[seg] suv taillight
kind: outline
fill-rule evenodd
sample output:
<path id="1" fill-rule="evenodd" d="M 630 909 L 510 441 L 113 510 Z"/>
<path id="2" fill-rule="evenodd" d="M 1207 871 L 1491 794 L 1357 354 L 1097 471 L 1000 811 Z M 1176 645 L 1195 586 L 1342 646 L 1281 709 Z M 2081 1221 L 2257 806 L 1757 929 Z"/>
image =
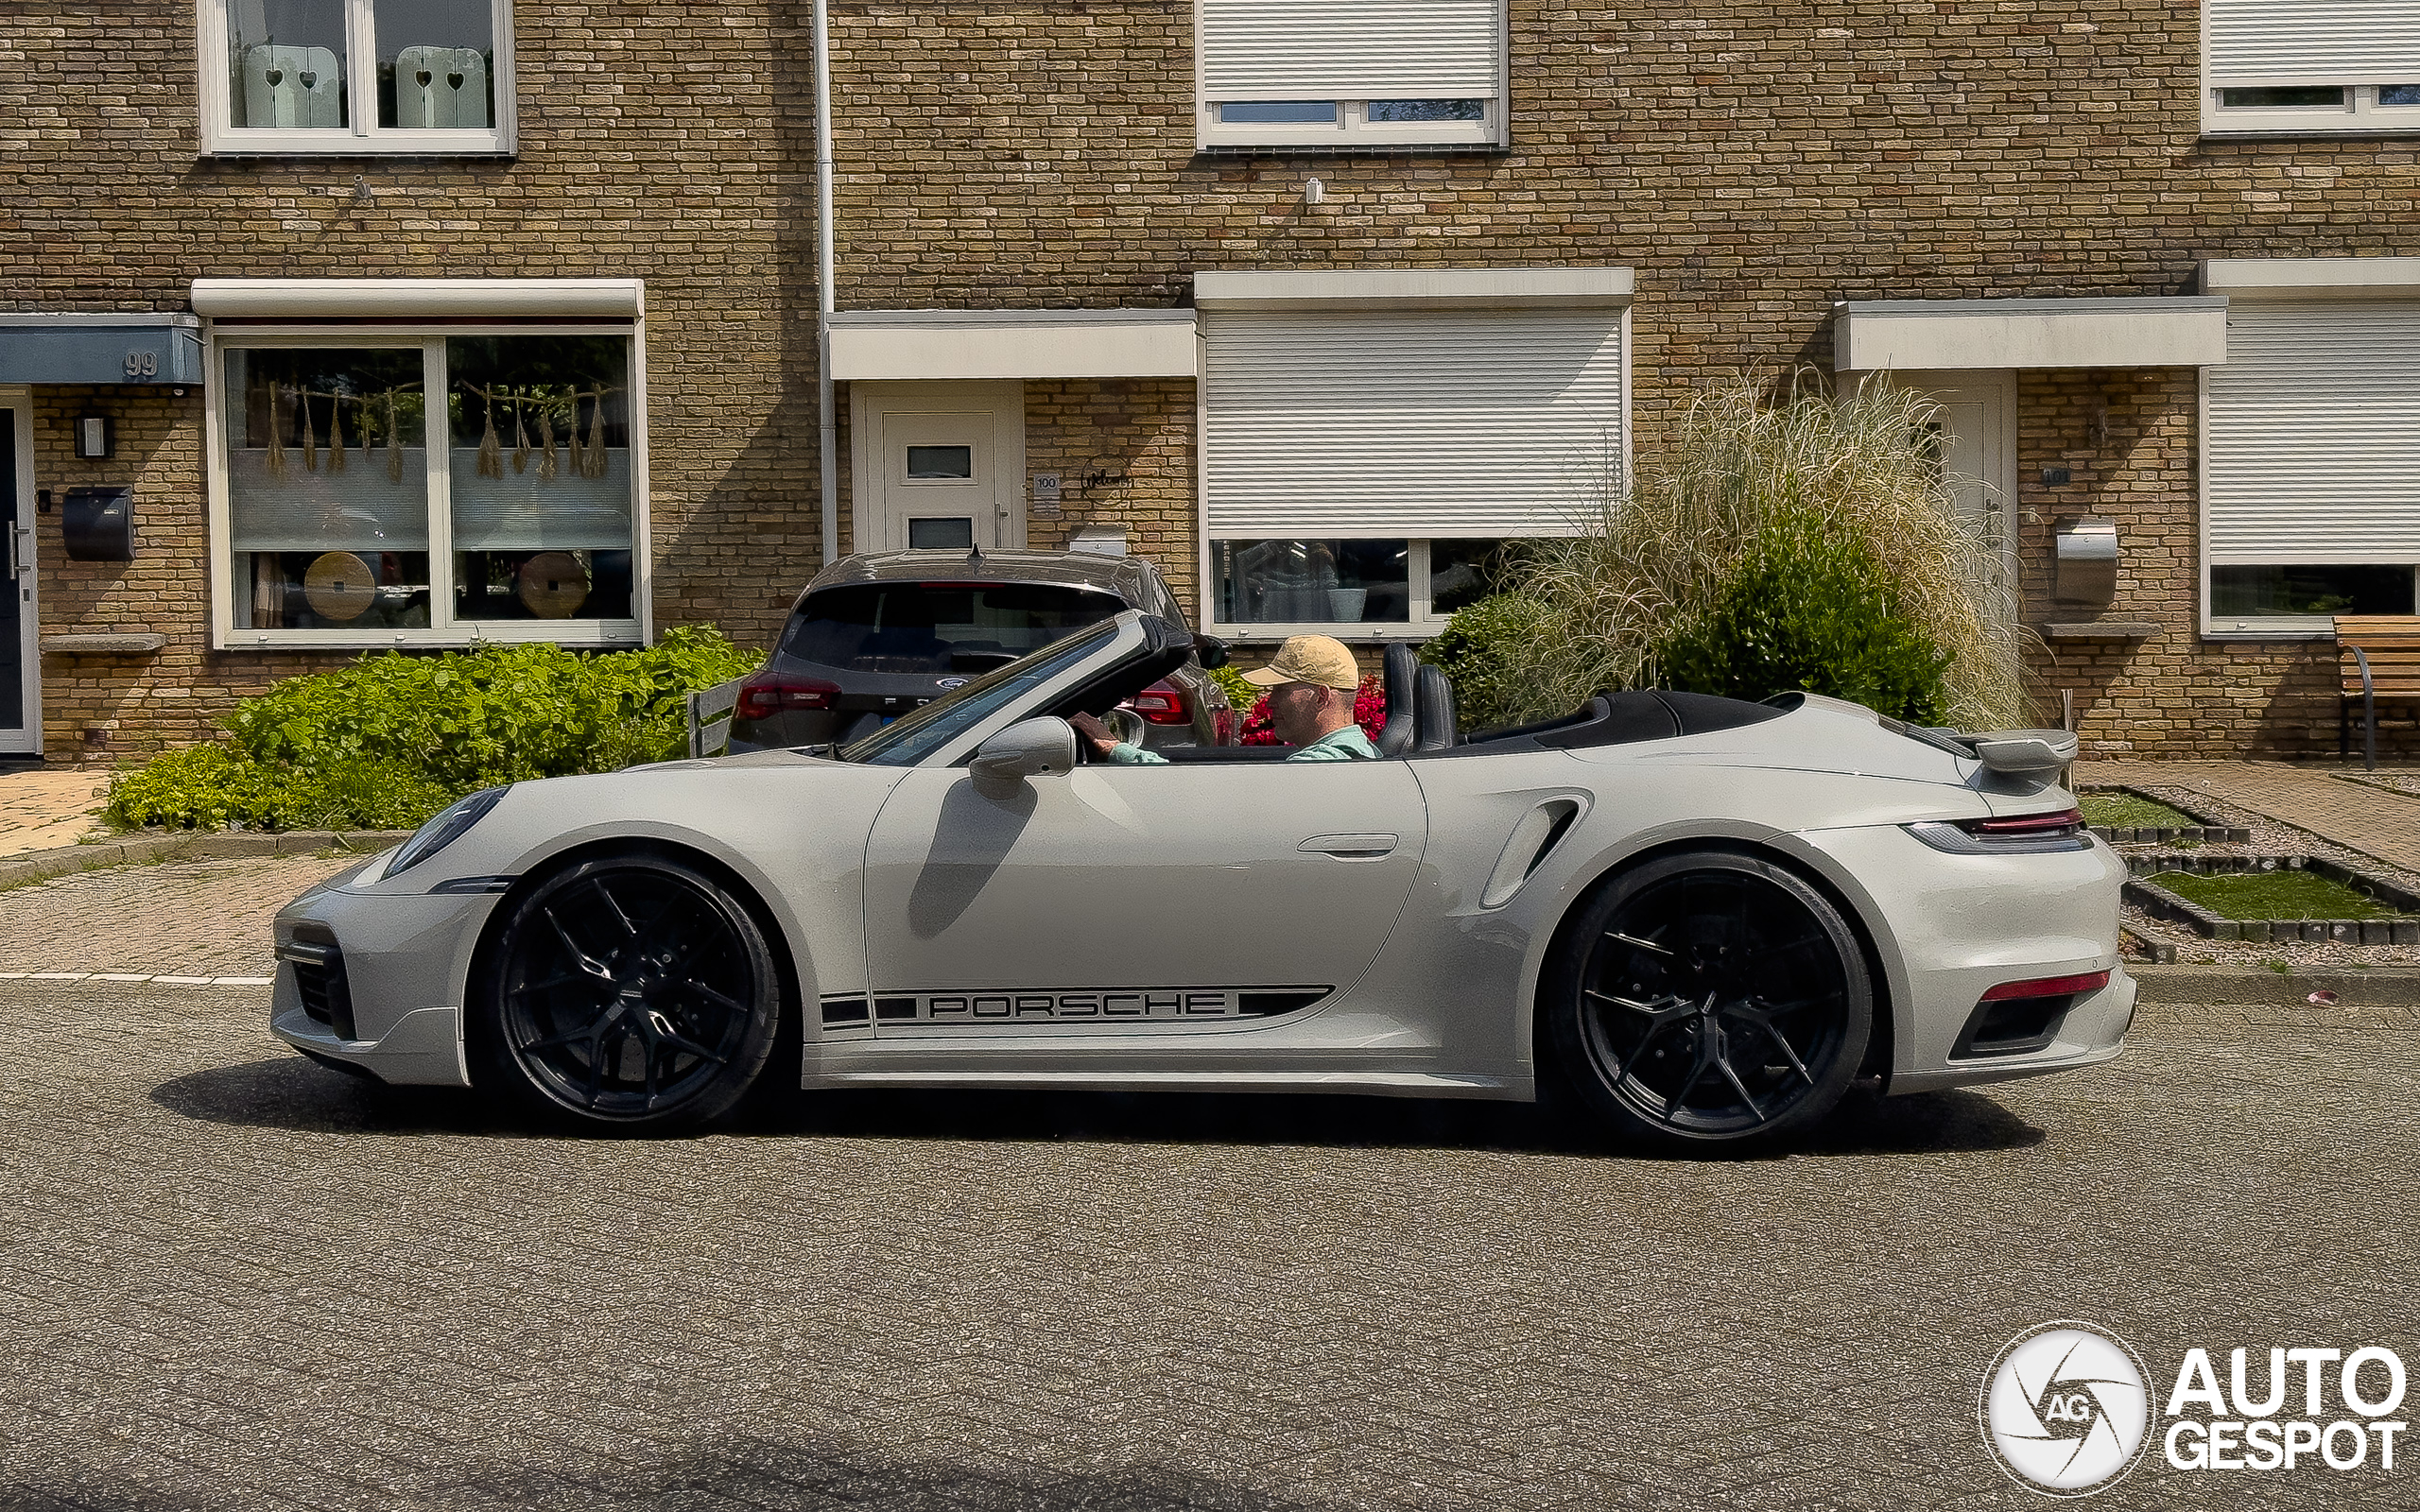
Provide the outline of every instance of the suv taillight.
<path id="1" fill-rule="evenodd" d="M 752 721 L 769 719 L 781 712 L 795 710 L 830 710 L 840 691 L 836 683 L 782 673 L 760 673 L 751 677 L 741 688 L 735 707 L 736 717 Z"/>
<path id="2" fill-rule="evenodd" d="M 1159 725 L 1183 725 L 1191 723 L 1191 714 L 1184 694 L 1170 682 L 1162 680 L 1136 694 L 1121 706 L 1136 713 L 1148 723 Z"/>

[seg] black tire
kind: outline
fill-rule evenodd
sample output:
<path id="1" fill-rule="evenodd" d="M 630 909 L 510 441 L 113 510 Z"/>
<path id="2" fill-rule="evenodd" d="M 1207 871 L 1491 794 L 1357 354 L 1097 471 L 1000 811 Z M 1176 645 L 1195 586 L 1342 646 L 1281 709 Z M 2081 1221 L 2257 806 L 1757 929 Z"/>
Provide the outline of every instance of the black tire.
<path id="1" fill-rule="evenodd" d="M 467 1027 L 474 1082 L 544 1115 L 650 1133 L 694 1126 L 724 1115 L 741 1101 L 768 1061 L 781 1022 L 781 982 L 763 931 L 750 910 L 707 873 L 666 856 L 634 854 L 594 858 L 570 866 L 510 901 L 487 951 Z"/>
<path id="2" fill-rule="evenodd" d="M 1850 923 L 1821 891 L 1788 868 L 1748 854 L 1710 850 L 1662 856 L 1618 876 L 1581 907 L 1547 965 L 1540 1008 L 1547 1070 L 1583 1112 L 1633 1140 L 1664 1146 L 1705 1149 L 1755 1144 L 1819 1121 L 1838 1104 L 1865 1055 L 1876 1004 L 1864 954 Z"/>

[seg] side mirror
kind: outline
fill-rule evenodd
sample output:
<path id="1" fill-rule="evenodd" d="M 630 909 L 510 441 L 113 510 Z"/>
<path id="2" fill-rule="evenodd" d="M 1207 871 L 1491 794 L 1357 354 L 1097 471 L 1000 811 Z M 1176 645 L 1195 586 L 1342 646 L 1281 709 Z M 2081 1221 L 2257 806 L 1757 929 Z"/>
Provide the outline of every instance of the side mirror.
<path id="1" fill-rule="evenodd" d="M 1219 638 L 1197 632 L 1192 636 L 1195 653 L 1201 666 L 1207 670 L 1214 670 L 1227 665 L 1230 660 L 1227 643 Z"/>
<path id="2" fill-rule="evenodd" d="M 1077 765 L 1076 732 L 1066 720 L 1047 715 L 1022 720 L 983 742 L 973 758 L 971 768 L 978 790 L 996 795 L 1009 791 L 1033 777 L 1066 774 Z"/>

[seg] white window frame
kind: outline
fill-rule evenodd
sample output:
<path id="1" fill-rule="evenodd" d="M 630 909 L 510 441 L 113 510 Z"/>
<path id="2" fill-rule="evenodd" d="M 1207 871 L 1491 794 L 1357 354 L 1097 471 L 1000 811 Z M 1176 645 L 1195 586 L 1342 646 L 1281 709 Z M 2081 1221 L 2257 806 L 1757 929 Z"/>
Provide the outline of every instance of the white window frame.
<path id="1" fill-rule="evenodd" d="M 2381 105 L 2377 99 L 2382 81 L 2378 78 L 2329 77 L 2286 73 L 2230 78 L 2222 86 L 2210 77 L 2212 6 L 2201 5 L 2201 132 L 2204 137 L 2331 134 L 2367 136 L 2420 133 L 2420 106 Z M 2284 107 L 2229 107 L 2220 104 L 2220 90 L 2270 87 L 2340 87 L 2345 92 L 2346 103 L 2337 108 Z M 2420 76 L 2408 79 L 2384 81 L 2420 84 Z"/>
<path id="2" fill-rule="evenodd" d="M 497 319 L 440 320 L 395 326 L 346 322 L 209 325 L 206 335 L 205 429 L 212 640 L 214 649 L 346 649 L 464 647 L 487 644 L 551 643 L 577 648 L 627 648 L 653 643 L 644 322 L 639 320 L 538 324 Z M 431 624 L 426 627 L 353 629 L 261 629 L 235 626 L 232 506 L 225 414 L 225 352 L 229 349 L 287 348 L 420 350 L 425 373 L 442 381 L 448 337 L 491 335 L 599 335 L 626 337 L 630 344 L 630 469 L 631 479 L 631 618 L 528 621 L 458 621 L 453 618 L 455 578 L 450 480 L 453 441 L 442 406 L 431 404 L 424 421 Z M 444 393 L 441 381 L 426 391 Z"/>
<path id="3" fill-rule="evenodd" d="M 1346 641 L 1371 643 L 1396 641 L 1424 642 L 1441 633 L 1451 621 L 1451 612 L 1440 613 L 1433 607 L 1431 541 L 1440 539 L 1498 539 L 1495 538 L 1377 537 L 1350 539 L 1408 540 L 1409 619 L 1393 622 L 1281 622 L 1225 623 L 1217 618 L 1223 599 L 1222 585 L 1217 578 L 1216 539 L 1203 540 L 1203 601 L 1200 617 L 1207 632 L 1239 644 L 1275 643 L 1295 635 L 1317 633 Z M 1335 538 L 1308 535 L 1292 539 L 1311 540 Z"/>
<path id="4" fill-rule="evenodd" d="M 373 155 L 511 156 L 517 149 L 511 0 L 491 0 L 493 55 L 491 83 L 494 98 L 494 124 L 488 129 L 460 130 L 383 128 L 377 125 L 377 69 L 373 0 L 346 0 L 348 89 L 353 105 L 351 122 L 341 129 L 290 129 L 232 127 L 227 12 L 228 0 L 196 0 L 201 141 L 204 156 Z"/>
<path id="5" fill-rule="evenodd" d="M 1509 147 L 1510 55 L 1509 0 L 1495 0 L 1496 66 L 1494 97 L 1485 100 L 1481 121 L 1372 122 L 1367 117 L 1370 99 L 1336 96 L 1336 122 L 1224 123 L 1218 118 L 1220 104 L 1260 102 L 1263 96 L 1212 95 L 1205 76 L 1205 49 L 1201 45 L 1202 0 L 1195 0 L 1194 60 L 1198 149 L 1207 151 L 1266 150 L 1289 152 L 1353 151 L 1387 147 Z"/>

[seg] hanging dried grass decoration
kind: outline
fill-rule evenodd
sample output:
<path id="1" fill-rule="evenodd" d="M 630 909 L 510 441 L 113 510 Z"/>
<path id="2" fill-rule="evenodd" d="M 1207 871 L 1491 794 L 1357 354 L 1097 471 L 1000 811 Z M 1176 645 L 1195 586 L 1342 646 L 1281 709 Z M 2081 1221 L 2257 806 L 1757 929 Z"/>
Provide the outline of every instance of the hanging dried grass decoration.
<path id="1" fill-rule="evenodd" d="M 310 391 L 305 387 L 298 390 L 298 407 L 302 413 L 303 460 L 306 471 L 318 471 L 318 450 L 314 421 L 309 406 Z"/>
<path id="2" fill-rule="evenodd" d="M 526 471 L 531 449 L 522 400 L 517 395 L 510 398 L 513 407 L 516 442 L 511 460 L 513 469 L 516 473 Z"/>
<path id="3" fill-rule="evenodd" d="M 579 415 L 580 395 L 575 387 L 570 397 L 570 418 L 566 438 L 567 467 L 574 475 L 588 476 L 586 457 L 583 451 Z"/>
<path id="4" fill-rule="evenodd" d="M 265 459 L 265 470 L 272 478 L 283 478 L 288 470 L 282 437 L 280 385 L 272 381 L 268 387 L 268 443 Z"/>
<path id="5" fill-rule="evenodd" d="M 551 406 L 542 406 L 539 412 L 541 434 L 540 449 L 541 455 L 538 475 L 541 479 L 552 479 L 557 473 L 554 430 L 551 420 Z"/>
<path id="6" fill-rule="evenodd" d="M 339 393 L 331 396 L 331 438 L 329 445 L 331 472 L 342 472 L 347 469 L 348 454 L 341 429 L 341 406 L 345 397 Z"/>
<path id="7" fill-rule="evenodd" d="M 401 482 L 404 472 L 403 461 L 399 441 L 399 427 L 397 403 L 394 391 L 390 389 L 386 396 L 386 454 L 387 474 L 390 481 Z M 494 440 L 491 416 L 491 423 L 486 445 L 493 446 Z M 483 469 L 487 454 L 484 448 L 481 454 Z"/>
<path id="8" fill-rule="evenodd" d="M 475 472 L 480 476 L 499 478 L 503 475 L 501 447 L 493 418 L 493 391 L 480 390 L 484 404 L 483 434 L 477 449 Z"/>
<path id="9" fill-rule="evenodd" d="M 371 465 L 372 458 L 372 436 L 373 430 L 372 402 L 366 395 L 355 400 L 358 411 L 356 427 L 364 466 Z"/>
<path id="10" fill-rule="evenodd" d="M 595 397 L 592 412 L 591 427 L 584 460 L 583 475 L 594 478 L 605 476 L 608 470 L 604 440 L 604 403 L 606 391 L 601 386 Z"/>

